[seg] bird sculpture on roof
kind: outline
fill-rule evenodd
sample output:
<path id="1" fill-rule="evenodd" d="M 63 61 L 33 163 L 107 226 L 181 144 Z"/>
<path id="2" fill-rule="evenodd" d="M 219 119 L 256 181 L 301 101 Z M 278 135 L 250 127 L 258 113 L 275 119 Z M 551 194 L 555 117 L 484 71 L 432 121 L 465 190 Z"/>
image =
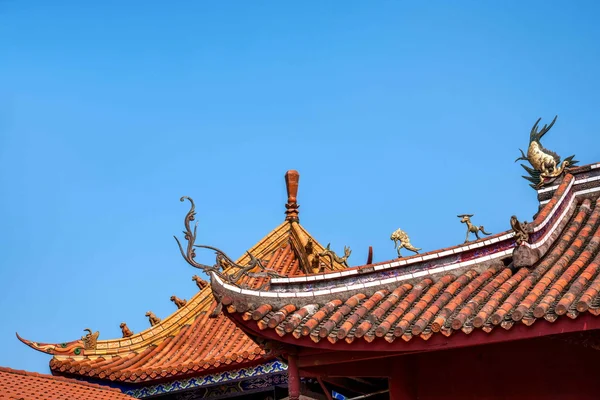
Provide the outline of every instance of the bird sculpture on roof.
<path id="1" fill-rule="evenodd" d="M 394 243 L 394 245 L 396 248 L 399 259 L 401 256 L 401 249 L 404 248 L 410 251 L 417 253 L 417 255 L 421 248 L 416 248 L 410 243 L 410 239 L 406 232 L 405 232 L 399 228 L 391 234 L 390 238 Z"/>
<path id="2" fill-rule="evenodd" d="M 578 161 L 574 160 L 574 155 L 566 158 L 561 163 L 561 159 L 558 154 L 543 147 L 540 141 L 543 136 L 550 130 L 556 121 L 557 115 L 548 126 L 545 124 L 538 132 L 538 125 L 542 118 L 538 119 L 532 128 L 530 134 L 530 140 L 527 155 L 520 148 L 521 156 L 514 161 L 524 160 L 528 161 L 533 168 L 531 168 L 523 164 L 520 165 L 530 174 L 522 177 L 531 182 L 530 186 L 536 189 L 541 188 L 544 184 L 549 183 L 561 175 L 571 166 L 575 165 Z"/>

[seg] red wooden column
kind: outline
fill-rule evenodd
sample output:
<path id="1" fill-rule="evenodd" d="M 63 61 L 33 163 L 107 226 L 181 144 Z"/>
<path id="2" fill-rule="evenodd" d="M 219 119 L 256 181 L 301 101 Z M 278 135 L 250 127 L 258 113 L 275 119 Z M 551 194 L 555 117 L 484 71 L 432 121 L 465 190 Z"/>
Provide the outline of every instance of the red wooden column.
<path id="1" fill-rule="evenodd" d="M 395 400 L 417 400 L 417 396 L 418 392 L 417 387 L 417 364 L 412 362 L 410 367 L 408 364 L 409 357 L 399 357 L 392 360 L 391 373 L 388 380 L 390 399 Z"/>
<path id="2" fill-rule="evenodd" d="M 299 372 L 296 355 L 288 355 L 288 392 L 290 400 L 299 400 L 300 396 L 300 379 Z"/>

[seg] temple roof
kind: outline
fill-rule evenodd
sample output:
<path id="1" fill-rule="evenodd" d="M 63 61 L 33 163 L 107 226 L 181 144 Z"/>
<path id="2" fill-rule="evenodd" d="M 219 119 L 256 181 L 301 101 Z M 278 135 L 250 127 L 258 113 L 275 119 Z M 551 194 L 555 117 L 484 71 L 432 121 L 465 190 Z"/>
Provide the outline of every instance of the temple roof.
<path id="1" fill-rule="evenodd" d="M 59 400 L 70 400 L 74 399 L 85 400 L 122 400 L 131 399 L 131 397 L 123 394 L 120 390 L 99 385 L 66 378 L 0 367 L 0 399 L 18 399 Z"/>
<path id="2" fill-rule="evenodd" d="M 364 343 L 383 341 L 388 349 L 400 350 L 418 337 L 426 341 L 437 336 L 454 337 L 458 331 L 467 335 L 478 330 L 492 337 L 499 326 L 505 331 L 514 331 L 517 326 L 529 327 L 537 321 L 582 320 L 582 324 L 568 328 L 576 330 L 590 329 L 589 318 L 597 325 L 600 319 L 594 319 L 600 312 L 600 199 L 600 163 L 572 169 L 554 185 L 539 189 L 540 210 L 532 223 L 520 223 L 513 217 L 514 228 L 490 237 L 458 246 L 377 264 L 362 266 L 339 272 L 300 277 L 273 279 L 268 290 L 243 290 L 226 282 L 216 274 L 211 277 L 213 292 L 224 305 L 227 315 L 239 325 L 258 336 L 300 346 L 330 348 L 343 344 L 343 348 L 365 349 Z"/>
<path id="3" fill-rule="evenodd" d="M 207 373 L 250 365 L 265 361 L 265 352 L 247 335 L 219 311 L 210 286 L 206 284 L 200 291 L 178 310 L 146 330 L 127 337 L 109 340 L 96 340 L 92 343 L 85 337 L 71 342 L 59 344 L 43 344 L 18 337 L 23 342 L 34 349 L 54 355 L 50 363 L 53 373 L 76 375 L 107 380 L 134 383 L 146 382 Z M 317 264 L 313 263 L 314 255 L 326 250 L 299 224 L 296 197 L 298 174 L 288 173 L 286 179 L 288 186 L 288 201 L 285 221 L 266 236 L 234 263 L 240 265 L 246 265 L 253 259 L 261 260 L 265 270 L 277 275 L 289 277 L 302 276 L 313 271 L 313 267 L 318 269 L 340 270 L 346 268 L 337 261 L 319 260 Z M 258 267 L 239 277 L 235 283 L 249 289 L 262 287 L 271 280 L 270 276 L 262 274 Z M 237 271 L 237 266 L 229 266 L 223 273 L 234 275 Z M 192 221 L 194 210 L 193 206 L 185 219 Z"/>

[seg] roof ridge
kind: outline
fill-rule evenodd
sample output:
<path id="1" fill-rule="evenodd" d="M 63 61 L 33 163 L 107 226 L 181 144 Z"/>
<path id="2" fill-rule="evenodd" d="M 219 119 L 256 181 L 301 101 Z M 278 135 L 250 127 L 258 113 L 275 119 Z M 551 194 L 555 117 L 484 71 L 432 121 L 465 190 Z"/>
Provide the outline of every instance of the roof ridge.
<path id="1" fill-rule="evenodd" d="M 116 392 L 123 394 L 123 392 L 119 389 L 88 382 L 79 380 L 72 378 L 67 378 L 62 376 L 58 376 L 23 370 L 19 370 L 0 366 L 0 372 L 33 377 L 55 381 L 71 383 L 79 385 L 96 389 L 109 391 Z"/>

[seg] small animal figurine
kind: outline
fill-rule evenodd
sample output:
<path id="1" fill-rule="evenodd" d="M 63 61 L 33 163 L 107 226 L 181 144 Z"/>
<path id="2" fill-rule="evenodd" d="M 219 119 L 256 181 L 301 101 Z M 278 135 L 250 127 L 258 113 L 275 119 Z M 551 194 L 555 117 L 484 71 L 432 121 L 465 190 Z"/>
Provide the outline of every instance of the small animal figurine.
<path id="1" fill-rule="evenodd" d="M 469 235 L 470 233 L 474 233 L 477 239 L 480 239 L 478 232 L 480 232 L 484 234 L 485 235 L 491 235 L 491 233 L 487 233 L 484 229 L 483 225 L 479 226 L 473 225 L 470 219 L 470 218 L 474 216 L 473 214 L 462 214 L 464 215 L 459 215 L 456 217 L 461 218 L 461 223 L 465 223 L 467 225 L 467 229 L 466 238 L 464 243 L 470 242 L 469 241 Z"/>
<path id="2" fill-rule="evenodd" d="M 319 253 L 319 257 L 328 257 L 330 260 L 330 264 L 332 267 L 334 261 L 343 265 L 348 268 L 347 260 L 351 253 L 351 248 L 344 246 L 344 257 L 339 257 L 334 251 L 330 249 L 330 242 L 323 252 Z"/>
<path id="3" fill-rule="evenodd" d="M 390 237 L 391 240 L 394 241 L 394 245 L 396 248 L 399 259 L 401 256 L 401 249 L 404 248 L 410 251 L 417 253 L 421 250 L 421 248 L 417 248 L 413 246 L 410 242 L 409 236 L 401 229 L 398 229 L 392 233 Z M 400 243 L 398 246 L 398 242 Z"/>
<path id="4" fill-rule="evenodd" d="M 149 318 L 150 325 L 153 326 L 154 326 L 160 323 L 161 321 L 152 311 L 148 311 L 145 315 L 146 316 Z"/>
<path id="5" fill-rule="evenodd" d="M 200 290 L 204 289 L 207 285 L 208 287 L 208 282 L 207 282 L 196 275 L 195 274 L 192 278 L 193 281 L 195 281 L 199 289 Z"/>
<path id="6" fill-rule="evenodd" d="M 84 343 L 84 348 L 87 349 L 94 349 L 96 348 L 97 340 L 99 336 L 99 331 L 92 333 L 91 329 L 87 328 L 83 330 L 88 333 L 86 335 L 81 337 L 81 338 Z"/>
<path id="7" fill-rule="evenodd" d="M 122 337 L 125 338 L 130 337 L 134 334 L 133 333 L 127 326 L 125 322 L 124 322 L 120 324 L 120 327 L 122 331 Z"/>
<path id="8" fill-rule="evenodd" d="M 177 307 L 179 309 L 186 305 L 187 304 L 187 300 L 183 299 L 180 299 L 176 296 L 174 295 L 170 297 L 170 299 Z"/>
<path id="9" fill-rule="evenodd" d="M 515 241 L 518 247 L 529 240 L 529 235 L 532 230 L 527 221 L 522 222 L 518 221 L 517 217 L 513 215 L 510 219 L 511 228 L 512 228 L 515 234 Z"/>

